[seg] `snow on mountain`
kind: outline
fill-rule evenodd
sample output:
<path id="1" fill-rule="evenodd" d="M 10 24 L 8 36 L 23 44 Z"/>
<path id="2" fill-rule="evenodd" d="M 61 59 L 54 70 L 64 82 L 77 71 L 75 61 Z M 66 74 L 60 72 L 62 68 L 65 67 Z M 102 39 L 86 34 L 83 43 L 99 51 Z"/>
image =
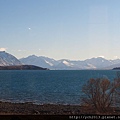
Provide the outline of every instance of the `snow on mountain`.
<path id="1" fill-rule="evenodd" d="M 93 58 L 84 60 L 83 61 L 79 60 L 67 60 L 69 59 L 54 60 L 54 59 L 42 56 L 38 56 L 32 55 L 25 58 L 23 58 L 19 60 L 17 58 L 10 54 L 4 51 L 0 51 L 0 66 L 4 66 L 19 65 L 24 65 L 22 64 L 29 65 L 33 65 L 41 67 L 46 68 L 53 70 L 74 70 L 91 69 L 112 69 L 116 67 L 120 67 L 120 59 L 110 60 L 108 60 L 102 57 Z"/>
<path id="2" fill-rule="evenodd" d="M 118 67 L 120 67 L 120 63 L 115 64 L 115 63 L 111 65 L 103 68 L 104 69 L 112 69 Z"/>
<path id="3" fill-rule="evenodd" d="M 45 60 L 45 62 L 51 66 L 53 66 L 53 64 Z"/>
<path id="4" fill-rule="evenodd" d="M 90 69 L 93 68 L 91 69 L 96 69 L 96 66 L 93 65 L 88 63 L 87 65 L 90 66 L 86 68 Z"/>
<path id="5" fill-rule="evenodd" d="M 45 68 L 49 68 L 49 69 L 56 64 L 57 61 L 51 58 L 40 56 L 38 57 L 34 55 L 30 55 L 32 56 L 28 56 L 27 58 L 23 58 L 19 60 L 24 64 L 29 65 L 33 65 L 40 66 Z"/>
<path id="6" fill-rule="evenodd" d="M 101 68 L 111 65 L 111 62 L 110 61 L 105 59 L 106 58 L 99 57 L 97 58 L 93 58 L 85 60 L 85 62 L 91 64 L 97 68 Z"/>
<path id="7" fill-rule="evenodd" d="M 109 66 L 111 66 L 110 69 L 114 68 L 114 64 L 115 66 L 120 64 L 120 59 L 112 60 L 108 60 L 102 57 L 93 58 L 84 60 L 83 61 L 77 60 L 78 61 L 73 60 L 63 59 L 59 60 L 55 60 L 51 58 L 40 56 L 39 57 L 34 55 L 30 56 L 26 57 L 28 58 L 23 58 L 19 60 L 24 64 L 28 64 L 40 66 L 46 68 L 48 68 L 54 70 L 75 70 L 90 69 L 105 69 Z"/>
<path id="8" fill-rule="evenodd" d="M 10 54 L 4 51 L 0 51 L 0 66 L 5 66 L 18 65 L 22 65 L 22 64 L 17 58 Z"/>

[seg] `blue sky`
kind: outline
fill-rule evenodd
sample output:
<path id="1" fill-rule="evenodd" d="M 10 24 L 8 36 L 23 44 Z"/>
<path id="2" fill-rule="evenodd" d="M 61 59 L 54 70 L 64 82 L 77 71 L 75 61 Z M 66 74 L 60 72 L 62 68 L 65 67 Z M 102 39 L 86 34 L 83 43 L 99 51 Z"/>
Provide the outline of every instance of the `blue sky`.
<path id="1" fill-rule="evenodd" d="M 14 55 L 18 58 L 26 57 L 33 54 L 39 56 L 45 56 L 50 57 L 56 59 L 60 59 L 83 60 L 89 58 L 95 57 L 102 56 L 108 59 L 113 59 L 120 58 L 120 26 L 120 0 L 0 0 L 0 51 L 5 50 L 10 53 Z"/>

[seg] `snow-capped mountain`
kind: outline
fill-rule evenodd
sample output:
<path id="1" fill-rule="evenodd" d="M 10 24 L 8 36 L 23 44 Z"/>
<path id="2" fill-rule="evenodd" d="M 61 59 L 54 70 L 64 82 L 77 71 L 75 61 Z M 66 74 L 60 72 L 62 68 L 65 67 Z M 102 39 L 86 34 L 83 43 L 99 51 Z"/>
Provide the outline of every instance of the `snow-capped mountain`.
<path id="1" fill-rule="evenodd" d="M 101 57 L 97 57 L 99 58 L 93 58 L 85 60 L 85 62 L 89 65 L 91 65 L 95 67 L 96 68 L 102 68 L 108 66 L 109 66 L 113 63 L 109 60 L 107 60 Z"/>
<path id="2" fill-rule="evenodd" d="M 110 69 L 114 68 L 115 65 L 115 68 L 117 64 L 118 65 L 120 65 L 120 59 L 112 60 L 108 60 L 104 58 L 101 57 L 88 59 L 82 61 L 78 60 L 79 61 L 73 60 L 62 59 L 60 60 L 55 60 L 51 58 L 40 56 L 39 57 L 34 55 L 30 56 L 26 57 L 28 58 L 23 58 L 19 60 L 24 64 L 28 64 L 40 66 L 42 67 L 51 69 L 56 70 L 73 70 L 88 69 L 107 69 L 111 68 Z M 113 67 L 108 67 L 111 66 Z M 120 67 L 118 66 L 116 67 Z"/>
<path id="3" fill-rule="evenodd" d="M 0 51 L 0 66 L 6 66 L 23 65 L 33 65 L 41 67 L 46 68 L 53 70 L 74 70 L 91 69 L 112 69 L 116 67 L 120 67 L 120 59 L 110 60 L 108 60 L 104 58 L 100 57 L 88 59 L 82 61 L 80 60 L 69 60 L 67 59 L 55 60 L 52 58 L 50 58 L 42 56 L 38 56 L 32 55 L 25 58 L 23 58 L 19 60 L 17 58 L 10 54 L 4 51 Z"/>
<path id="4" fill-rule="evenodd" d="M 44 67 L 45 68 L 49 68 L 49 69 L 56 65 L 58 62 L 55 60 L 51 58 L 40 56 L 38 57 L 34 55 L 30 55 L 32 56 L 29 56 L 25 58 L 20 59 L 20 61 L 24 64 L 34 65 Z"/>
<path id="5" fill-rule="evenodd" d="M 17 58 L 10 54 L 4 51 L 0 51 L 0 66 L 9 66 L 18 65 L 22 65 L 22 64 Z"/>
<path id="6" fill-rule="evenodd" d="M 0 51 L 0 66 L 6 66 L 23 65 L 33 65 L 41 67 L 46 68 L 53 70 L 74 70 L 91 69 L 112 69 L 116 67 L 120 67 L 120 59 L 111 60 L 107 60 L 107 59 L 101 57 L 88 59 L 82 61 L 80 60 L 70 60 L 66 59 L 56 60 L 55 59 L 42 56 L 38 56 L 32 55 L 25 58 L 23 58 L 19 60 L 17 58 L 10 54 L 4 51 Z"/>

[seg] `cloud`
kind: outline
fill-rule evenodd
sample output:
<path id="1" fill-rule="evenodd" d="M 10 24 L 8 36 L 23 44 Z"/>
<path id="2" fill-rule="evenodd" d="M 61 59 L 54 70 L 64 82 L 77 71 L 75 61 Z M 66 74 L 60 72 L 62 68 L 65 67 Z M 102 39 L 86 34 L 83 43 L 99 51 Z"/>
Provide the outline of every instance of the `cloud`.
<path id="1" fill-rule="evenodd" d="M 0 51 L 6 51 L 7 48 L 0 48 Z"/>

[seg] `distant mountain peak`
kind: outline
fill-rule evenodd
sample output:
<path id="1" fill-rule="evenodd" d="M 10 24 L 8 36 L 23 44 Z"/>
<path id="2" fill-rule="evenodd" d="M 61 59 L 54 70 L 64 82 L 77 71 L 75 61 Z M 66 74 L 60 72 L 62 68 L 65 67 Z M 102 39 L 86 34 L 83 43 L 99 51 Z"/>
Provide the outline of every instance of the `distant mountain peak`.
<path id="1" fill-rule="evenodd" d="M 0 66 L 5 66 L 18 65 L 22 65 L 22 64 L 17 58 L 10 54 L 4 51 L 0 51 Z"/>
<path id="2" fill-rule="evenodd" d="M 0 53 L 5 53 L 5 51 L 0 51 Z"/>
<path id="3" fill-rule="evenodd" d="M 29 55 L 31 56 L 27 56 L 30 57 L 39 57 L 35 55 Z"/>

